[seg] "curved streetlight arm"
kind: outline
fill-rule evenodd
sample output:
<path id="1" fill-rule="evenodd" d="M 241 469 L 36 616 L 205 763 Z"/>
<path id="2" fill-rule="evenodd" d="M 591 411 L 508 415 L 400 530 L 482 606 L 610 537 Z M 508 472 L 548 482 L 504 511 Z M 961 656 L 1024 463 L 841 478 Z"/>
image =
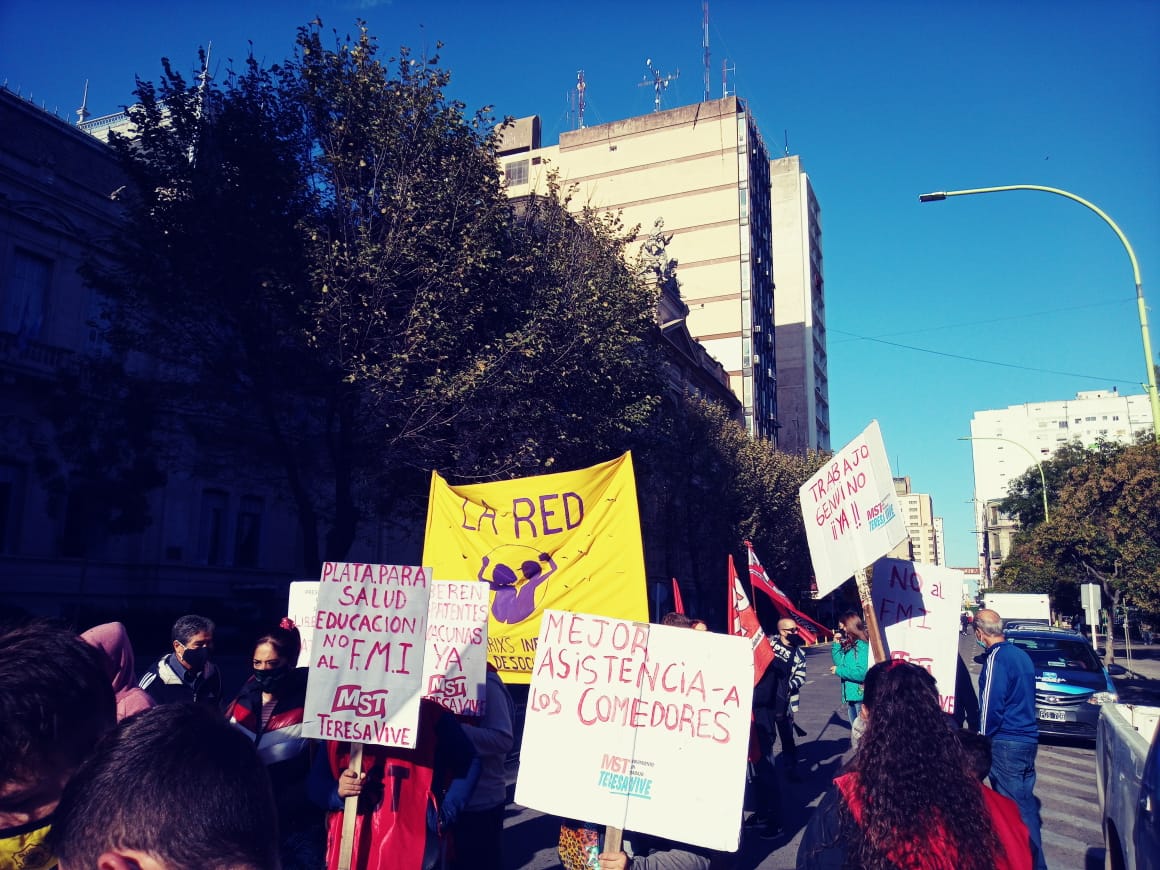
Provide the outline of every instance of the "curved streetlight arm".
<path id="1" fill-rule="evenodd" d="M 950 197 L 1023 190 L 1046 192 L 1067 198 L 1084 206 L 1102 218 L 1115 233 L 1128 254 L 1132 266 L 1135 284 L 1138 312 L 1146 361 L 1146 389 L 1149 397 L 1155 441 L 1160 442 L 1160 394 L 1158 390 L 1145 302 L 1142 287 L 1142 278 L 1137 258 L 1128 239 L 1115 222 L 1101 209 L 1085 199 L 1062 189 L 1038 185 L 1006 185 L 971 189 L 933 192 L 919 195 L 920 203 L 941 201 Z"/>
<path id="2" fill-rule="evenodd" d="M 1038 469 L 1041 478 L 1043 507 L 1045 515 L 1045 523 L 1050 523 L 1048 504 L 1047 489 L 1045 475 L 1041 461 L 1024 445 L 1019 442 L 1006 438 L 995 436 L 963 436 L 956 439 L 965 441 L 982 440 L 996 440 L 1011 444 L 1020 448 L 1026 452 L 1033 461 Z"/>

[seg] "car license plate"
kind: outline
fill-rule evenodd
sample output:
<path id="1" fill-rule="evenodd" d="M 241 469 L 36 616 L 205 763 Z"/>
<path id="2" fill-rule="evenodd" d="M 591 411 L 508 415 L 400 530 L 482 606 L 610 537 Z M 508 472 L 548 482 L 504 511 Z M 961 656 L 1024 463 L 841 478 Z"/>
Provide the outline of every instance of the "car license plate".
<path id="1" fill-rule="evenodd" d="M 1039 719 L 1050 721 L 1061 722 L 1066 721 L 1066 715 L 1064 711 L 1058 710 L 1040 709 L 1037 715 Z"/>

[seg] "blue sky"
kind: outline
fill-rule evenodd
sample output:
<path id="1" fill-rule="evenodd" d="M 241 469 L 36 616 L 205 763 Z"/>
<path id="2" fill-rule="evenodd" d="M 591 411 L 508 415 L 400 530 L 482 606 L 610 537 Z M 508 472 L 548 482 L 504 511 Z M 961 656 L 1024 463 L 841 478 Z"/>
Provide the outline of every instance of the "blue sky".
<path id="1" fill-rule="evenodd" d="M 948 562 L 974 565 L 971 459 L 965 436 L 973 411 L 1024 402 L 1069 399 L 1079 390 L 1118 387 L 1122 393 L 1141 393 L 1145 366 L 1129 258 L 1109 228 L 1092 213 L 1061 198 L 1039 193 L 1006 193 L 918 205 L 920 191 L 1034 183 L 1069 190 L 1101 206 L 1125 231 L 1140 261 L 1146 298 L 1160 311 L 1160 4 L 1153 2 L 767 2 L 712 1 L 710 11 L 711 89 L 720 97 L 722 59 L 735 68 L 729 86 L 750 103 L 772 154 L 800 153 L 823 209 L 833 444 L 837 448 L 878 418 L 894 472 L 911 476 L 915 490 L 932 493 L 936 514 L 945 516 Z M 559 3 L 296 0 L 187 3 L 4 0 L 0 5 L 0 82 L 71 119 L 88 79 L 90 111 L 100 116 L 131 102 L 134 76 L 156 80 L 166 55 L 179 70 L 193 72 L 198 46 L 212 41 L 215 70 L 245 56 L 249 39 L 258 57 L 272 63 L 290 54 L 296 27 L 316 17 L 345 33 L 362 17 L 386 49 L 402 44 L 439 53 L 453 76 L 450 93 L 473 107 L 491 104 L 500 115 L 541 115 L 546 145 L 570 128 L 567 95 L 580 68 L 586 72 L 589 126 L 651 111 L 653 90 L 640 86 L 648 57 L 665 73 L 681 72 L 664 97 L 666 108 L 698 101 L 704 92 L 700 1 Z M 1154 342 L 1160 341 L 1156 310 L 1149 314 Z"/>

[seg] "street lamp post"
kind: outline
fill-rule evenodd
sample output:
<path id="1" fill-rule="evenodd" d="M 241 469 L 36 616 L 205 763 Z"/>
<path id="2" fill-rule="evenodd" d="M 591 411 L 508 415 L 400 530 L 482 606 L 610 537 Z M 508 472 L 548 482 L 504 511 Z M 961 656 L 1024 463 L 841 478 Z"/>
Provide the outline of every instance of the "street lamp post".
<path id="1" fill-rule="evenodd" d="M 1083 205 L 1098 215 L 1111 227 L 1129 255 L 1134 275 L 1138 312 L 1146 361 L 1146 384 L 1151 410 L 1155 440 L 1160 443 L 1160 395 L 1158 391 L 1145 303 L 1142 288 L 1142 279 L 1137 259 L 1129 241 L 1119 227 L 1107 214 L 1094 204 L 1076 195 L 1061 189 L 1037 185 L 1007 185 L 963 190 L 933 192 L 919 195 L 920 203 L 941 201 L 950 197 L 1024 190 L 1045 192 L 1061 196 Z"/>
<path id="2" fill-rule="evenodd" d="M 1024 445 L 1019 442 L 1009 439 L 997 436 L 961 436 L 957 440 L 971 441 L 976 440 L 994 440 L 1006 442 L 1022 449 L 1030 456 L 1037 467 L 1041 478 L 1043 505 L 1045 516 L 1045 524 L 1050 522 L 1048 503 L 1046 480 L 1042 464 L 1032 451 Z"/>

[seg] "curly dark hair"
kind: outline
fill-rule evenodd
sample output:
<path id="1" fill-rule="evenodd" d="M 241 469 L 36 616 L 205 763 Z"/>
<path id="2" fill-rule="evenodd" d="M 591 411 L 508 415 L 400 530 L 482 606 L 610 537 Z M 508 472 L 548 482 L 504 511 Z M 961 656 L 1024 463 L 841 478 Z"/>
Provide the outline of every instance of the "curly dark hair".
<path id="1" fill-rule="evenodd" d="M 939 830 L 954 853 L 955 866 L 961 870 L 993 870 L 1000 847 L 978 781 L 967 773 L 968 764 L 965 753 L 940 705 L 934 678 L 921 667 L 897 660 L 880 663 L 868 670 L 864 685 L 864 701 L 869 719 L 853 767 L 857 774 L 856 792 L 862 807 L 861 823 L 855 825 L 848 809 L 843 809 L 843 824 L 859 829 L 851 840 L 853 865 L 868 870 L 893 870 L 898 866 L 912 866 L 906 857 L 927 853 Z"/>

